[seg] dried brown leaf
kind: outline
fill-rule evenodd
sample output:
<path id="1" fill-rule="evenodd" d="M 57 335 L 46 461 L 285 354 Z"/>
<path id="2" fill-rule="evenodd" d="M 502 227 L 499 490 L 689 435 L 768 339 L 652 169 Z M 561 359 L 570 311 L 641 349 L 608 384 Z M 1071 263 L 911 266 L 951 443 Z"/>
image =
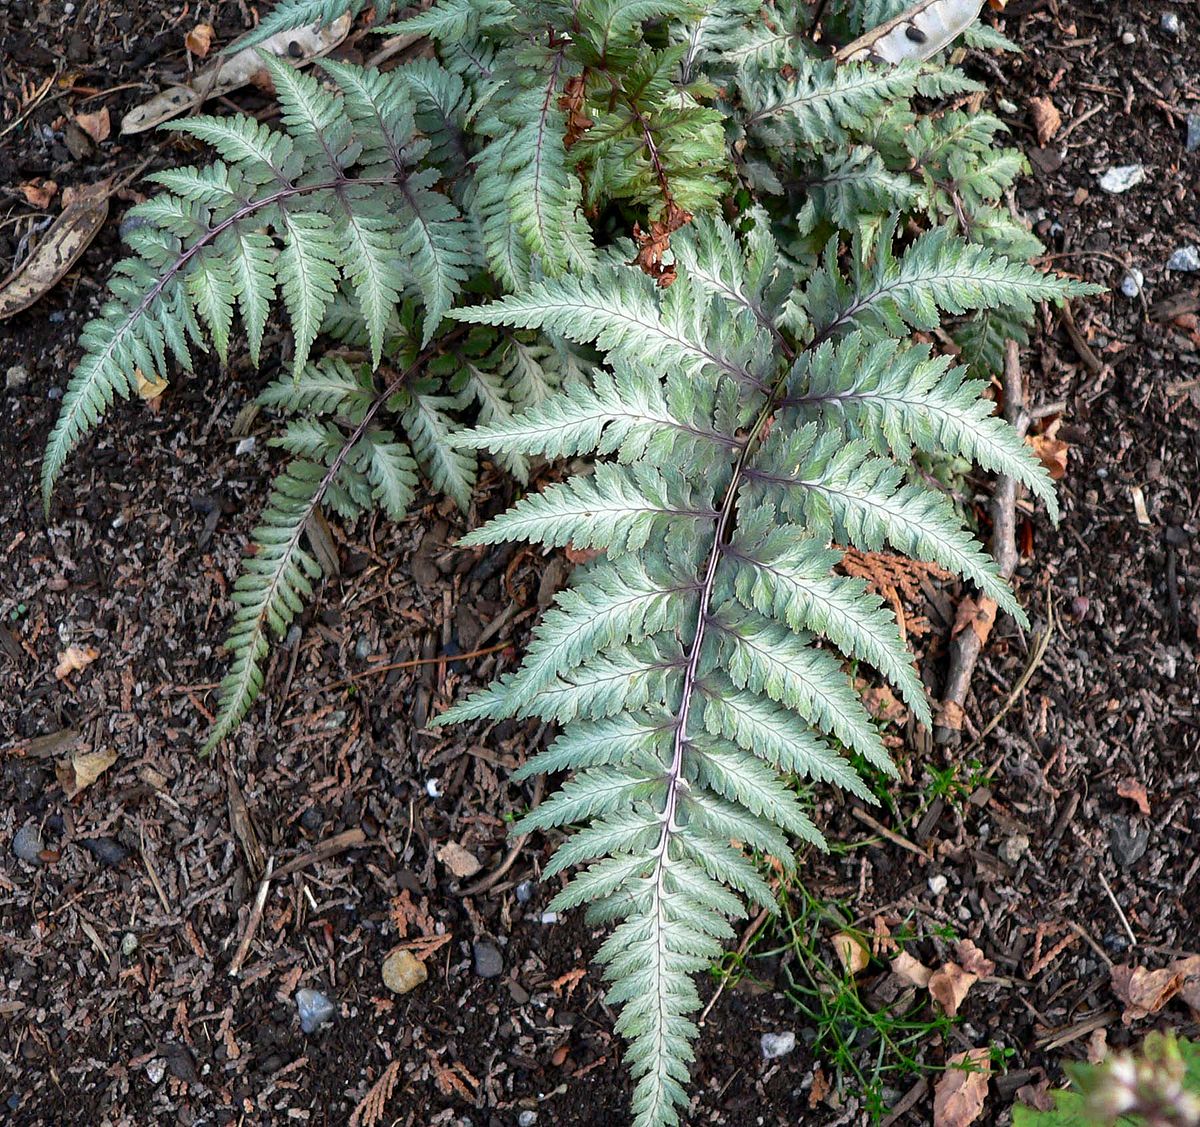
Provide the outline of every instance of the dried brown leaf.
<path id="1" fill-rule="evenodd" d="M 953 961 L 949 961 L 931 975 L 928 987 L 933 998 L 948 1016 L 956 1016 L 959 1008 L 973 984 L 977 981 L 978 976 L 965 970 Z"/>
<path id="2" fill-rule="evenodd" d="M 1030 99 L 1029 107 L 1039 145 L 1045 146 L 1055 137 L 1062 125 L 1062 116 L 1049 97 L 1040 96 Z"/>
<path id="3" fill-rule="evenodd" d="M 95 112 L 75 115 L 75 122 L 94 142 L 98 144 L 106 140 L 111 134 L 111 121 L 108 107 L 103 107 Z"/>
<path id="4" fill-rule="evenodd" d="M 977 1119 L 982 1113 L 987 1094 L 991 1065 L 989 1049 L 980 1048 L 955 1054 L 947 1060 L 947 1069 L 935 1086 L 934 1099 L 934 1127 L 966 1127 Z"/>
<path id="5" fill-rule="evenodd" d="M 982 595 L 978 600 L 972 597 L 964 598 L 959 604 L 956 614 L 956 620 L 952 630 L 952 637 L 969 628 L 976 634 L 981 645 L 985 645 L 994 625 L 998 608 L 996 602 Z"/>
<path id="6" fill-rule="evenodd" d="M 933 973 L 932 969 L 926 966 L 908 952 L 902 951 L 891 961 L 891 968 L 893 973 L 904 982 L 922 989 L 928 988 Z"/>
<path id="7" fill-rule="evenodd" d="M 212 26 L 206 23 L 199 23 L 185 35 L 185 46 L 189 52 L 199 58 L 205 58 L 211 49 L 214 33 Z"/>
<path id="8" fill-rule="evenodd" d="M 832 936 L 832 942 L 838 958 L 843 968 L 852 976 L 859 974 L 866 968 L 869 962 L 869 951 L 857 936 L 849 932 L 841 931 Z"/>
<path id="9" fill-rule="evenodd" d="M 1175 961 L 1167 967 L 1154 971 L 1125 964 L 1112 967 L 1111 977 L 1114 994 L 1126 1006 L 1121 1018 L 1126 1025 L 1157 1013 L 1176 996 L 1182 994 L 1185 1002 L 1191 1008 L 1200 1010 L 1200 955 L 1194 955 Z"/>
<path id="10" fill-rule="evenodd" d="M 987 977 L 993 974 L 995 970 L 995 963 L 986 957 L 973 941 L 969 939 L 962 939 L 955 944 L 955 958 L 964 970 L 981 978 Z"/>
<path id="11" fill-rule="evenodd" d="M 1150 815 L 1151 809 L 1146 788 L 1144 784 L 1132 778 L 1126 778 L 1119 782 L 1116 789 L 1119 796 L 1133 800 L 1143 815 Z"/>
<path id="12" fill-rule="evenodd" d="M 74 672 L 82 670 L 92 663 L 99 656 L 99 652 L 93 647 L 84 647 L 72 645 L 58 655 L 58 662 L 54 672 L 57 679 L 62 680 Z"/>
<path id="13" fill-rule="evenodd" d="M 889 723 L 904 724 L 909 712 L 886 684 L 867 687 L 860 695 L 864 705 L 871 716 L 881 723 Z"/>
<path id="14" fill-rule="evenodd" d="M 169 385 L 167 379 L 153 378 L 147 378 L 138 367 L 135 371 L 135 385 L 138 396 L 145 401 L 152 403 L 160 397 Z"/>
<path id="15" fill-rule="evenodd" d="M 56 765 L 56 776 L 68 799 L 72 799 L 98 779 L 117 759 L 117 752 L 110 750 L 102 751 L 78 752 L 68 761 L 61 762 Z"/>
<path id="16" fill-rule="evenodd" d="M 111 179 L 80 189 L 68 200 L 67 191 L 63 193 L 64 209 L 37 247 L 10 276 L 0 284 L 0 321 L 30 307 L 61 280 L 100 231 L 108 214 Z"/>
<path id="17" fill-rule="evenodd" d="M 47 208 L 58 190 L 58 186 L 55 181 L 38 178 L 20 186 L 20 190 L 28 203 L 32 206 L 43 210 Z"/>
<path id="18" fill-rule="evenodd" d="M 1047 434 L 1035 434 L 1027 437 L 1027 441 L 1052 478 L 1057 481 L 1065 478 L 1070 448 L 1065 441 Z"/>

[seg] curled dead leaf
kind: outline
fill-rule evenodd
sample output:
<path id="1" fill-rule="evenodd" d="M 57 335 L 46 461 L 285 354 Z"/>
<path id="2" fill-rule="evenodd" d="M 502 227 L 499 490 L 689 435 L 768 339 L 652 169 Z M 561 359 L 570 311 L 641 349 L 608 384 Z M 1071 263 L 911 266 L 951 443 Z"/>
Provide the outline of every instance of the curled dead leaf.
<path id="1" fill-rule="evenodd" d="M 1055 137 L 1062 125 L 1062 117 L 1050 97 L 1040 96 L 1030 99 L 1029 107 L 1039 145 L 1045 146 Z"/>
<path id="2" fill-rule="evenodd" d="M 959 1008 L 972 986 L 978 980 L 978 975 L 965 970 L 953 961 L 949 961 L 931 974 L 928 986 L 931 994 L 942 1010 L 950 1017 L 956 1016 Z"/>
<path id="3" fill-rule="evenodd" d="M 991 1070 L 990 1052 L 986 1047 L 955 1054 L 947 1060 L 947 1069 L 934 1087 L 934 1127 L 967 1127 L 983 1113 Z"/>
<path id="4" fill-rule="evenodd" d="M 102 228 L 108 213 L 111 178 L 79 190 L 68 199 L 68 192 L 63 193 L 64 210 L 50 228 L 36 248 L 0 286 L 0 321 L 28 308 L 60 281 Z"/>
<path id="5" fill-rule="evenodd" d="M 973 941 L 969 939 L 962 939 L 955 944 L 955 957 L 964 970 L 981 978 L 987 977 L 993 974 L 995 970 L 995 963 L 986 957 Z"/>
<path id="6" fill-rule="evenodd" d="M 58 662 L 54 672 L 57 679 L 62 680 L 72 673 L 83 669 L 94 661 L 99 655 L 98 650 L 92 647 L 83 647 L 72 645 L 58 655 Z"/>
<path id="7" fill-rule="evenodd" d="M 868 688 L 862 693 L 862 701 L 870 715 L 881 723 L 890 723 L 903 724 L 907 719 L 908 711 L 887 685 L 876 685 Z"/>
<path id="8" fill-rule="evenodd" d="M 1038 434 L 1027 437 L 1027 441 L 1052 478 L 1057 481 L 1065 478 L 1070 447 L 1065 441 L 1047 434 Z"/>
<path id="9" fill-rule="evenodd" d="M 29 204 L 38 209 L 46 209 L 59 189 L 56 181 L 38 178 L 20 186 L 20 190 Z"/>
<path id="10" fill-rule="evenodd" d="M 1132 778 L 1126 778 L 1119 782 L 1116 789 L 1119 796 L 1133 800 L 1143 815 L 1149 815 L 1151 811 L 1146 788 L 1144 784 Z"/>
<path id="11" fill-rule="evenodd" d="M 843 931 L 837 933 L 831 938 L 835 951 L 842 966 L 851 976 L 857 975 L 866 968 L 869 962 L 869 952 L 867 948 L 857 936 L 849 932 Z"/>
<path id="12" fill-rule="evenodd" d="M 116 751 L 105 750 L 103 751 L 78 752 L 72 756 L 70 760 L 58 763 L 55 768 L 56 776 L 68 799 L 72 799 L 93 783 L 110 767 L 117 761 Z"/>
<path id="13" fill-rule="evenodd" d="M 890 961 L 892 972 L 905 983 L 924 989 L 929 986 L 933 971 L 907 952 L 903 951 Z"/>
<path id="14" fill-rule="evenodd" d="M 155 377 L 148 379 L 138 367 L 135 371 L 135 384 L 137 393 L 140 398 L 148 402 L 152 402 L 158 399 L 169 385 L 167 380 Z"/>
<path id="15" fill-rule="evenodd" d="M 94 142 L 98 144 L 108 139 L 111 133 L 111 122 L 108 107 L 104 107 L 92 113 L 75 114 L 74 121 Z"/>
<path id="16" fill-rule="evenodd" d="M 189 52 L 199 58 L 205 58 L 208 54 L 213 41 L 214 33 L 212 26 L 201 22 L 191 29 L 185 36 L 185 46 Z"/>
<path id="17" fill-rule="evenodd" d="M 1111 968 L 1111 980 L 1115 995 L 1125 1006 L 1121 1021 L 1126 1025 L 1159 1012 L 1165 1005 L 1178 995 L 1195 1013 L 1200 1013 L 1200 955 L 1193 955 L 1175 961 L 1165 968 L 1152 971 L 1146 968 L 1124 964 Z"/>
<path id="18" fill-rule="evenodd" d="M 998 608 L 996 602 L 984 595 L 977 599 L 970 597 L 964 598 L 959 604 L 956 614 L 956 620 L 952 630 L 952 636 L 956 636 L 969 627 L 977 636 L 981 645 L 986 644 L 994 625 Z"/>

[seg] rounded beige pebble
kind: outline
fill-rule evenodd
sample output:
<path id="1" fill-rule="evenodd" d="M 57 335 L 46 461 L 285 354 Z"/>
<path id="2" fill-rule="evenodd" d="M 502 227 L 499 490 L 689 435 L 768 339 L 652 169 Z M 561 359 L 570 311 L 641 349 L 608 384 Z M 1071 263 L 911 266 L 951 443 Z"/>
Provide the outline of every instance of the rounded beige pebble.
<path id="1" fill-rule="evenodd" d="M 406 994 L 427 980 L 428 974 L 425 965 L 408 950 L 396 950 L 387 956 L 382 967 L 382 975 L 385 986 L 393 992 L 401 995 Z"/>

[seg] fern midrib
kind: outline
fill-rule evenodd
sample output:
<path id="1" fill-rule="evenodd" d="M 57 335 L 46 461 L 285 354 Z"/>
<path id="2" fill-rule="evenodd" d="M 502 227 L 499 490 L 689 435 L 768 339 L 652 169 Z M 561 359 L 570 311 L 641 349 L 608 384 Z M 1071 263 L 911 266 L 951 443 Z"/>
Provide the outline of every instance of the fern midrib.
<path id="1" fill-rule="evenodd" d="M 535 200 L 540 201 L 544 197 L 541 185 L 543 178 L 543 153 L 549 128 L 548 121 L 551 107 L 557 87 L 559 73 L 565 57 L 565 45 L 555 51 L 551 70 L 548 77 L 536 128 L 535 158 L 532 164 L 535 171 L 533 193 Z M 535 207 L 539 230 L 545 246 L 551 246 L 551 240 L 543 228 L 544 218 L 549 210 L 539 202 Z"/>
<path id="2" fill-rule="evenodd" d="M 747 116 L 745 120 L 747 128 L 768 117 L 784 112 L 788 112 L 794 107 L 808 104 L 823 100 L 830 102 L 845 98 L 861 90 L 866 90 L 886 82 L 887 76 L 869 68 L 864 70 L 864 77 L 855 83 L 831 87 L 820 87 L 793 97 L 784 98 Z"/>

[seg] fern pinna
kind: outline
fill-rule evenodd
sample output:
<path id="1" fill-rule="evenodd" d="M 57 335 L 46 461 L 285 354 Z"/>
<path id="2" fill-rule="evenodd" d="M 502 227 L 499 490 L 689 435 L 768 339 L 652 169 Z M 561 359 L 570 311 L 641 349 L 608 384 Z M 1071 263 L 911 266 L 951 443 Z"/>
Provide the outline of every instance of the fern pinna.
<path id="1" fill-rule="evenodd" d="M 854 763 L 893 769 L 844 663 L 864 662 L 890 680 L 922 722 L 930 710 L 891 613 L 861 580 L 837 574 L 840 548 L 889 549 L 938 564 L 974 583 L 1020 620 L 1021 609 L 948 499 L 910 466 L 914 456 L 960 456 L 1020 481 L 1054 513 L 1051 481 L 983 394 L 1008 338 L 1022 339 L 1038 303 L 1093 291 L 1024 264 L 1041 249 L 1004 201 L 1024 158 L 999 144 L 1002 122 L 970 105 L 981 86 L 934 59 L 964 27 L 966 41 L 1006 50 L 1003 36 L 971 25 L 982 0 L 832 0 L 820 6 L 822 41 L 848 44 L 832 55 L 812 42 L 813 7 L 802 0 L 538 0 L 445 0 L 384 30 L 427 35 L 437 51 L 387 72 L 324 61 L 325 83 L 268 59 L 283 113 L 281 131 L 245 118 L 194 118 L 176 128 L 214 146 L 222 162 L 157 175 L 167 194 L 137 207 L 132 257 L 116 269 L 112 300 L 90 326 L 46 455 L 46 498 L 67 457 L 112 401 L 211 338 L 224 359 L 238 311 L 256 363 L 277 296 L 296 340 L 292 363 L 259 397 L 285 420 L 273 445 L 287 453 L 234 593 L 233 657 L 209 747 L 233 731 L 261 689 L 269 636 L 284 633 L 328 565 L 318 515 L 404 514 L 421 474 L 467 511 L 481 451 L 527 484 L 537 458 L 590 458 L 590 468 L 521 501 L 464 539 L 467 546 L 513 540 L 597 550 L 538 625 L 520 668 L 442 715 L 441 723 L 532 717 L 561 725 L 557 738 L 518 773 L 570 771 L 569 781 L 516 827 L 568 832 L 544 875 L 582 866 L 553 902 L 616 926 L 599 952 L 630 1048 L 637 1127 L 678 1123 L 695 1033 L 696 974 L 718 955 L 744 902 L 774 906 L 755 854 L 795 864 L 794 845 L 824 845 L 793 784 L 798 776 L 872 798 Z M 363 0 L 285 0 L 263 27 L 273 30 L 366 7 Z M 957 365 L 924 342 L 948 332 L 960 346 Z M 319 357 L 318 335 L 339 343 Z"/>

